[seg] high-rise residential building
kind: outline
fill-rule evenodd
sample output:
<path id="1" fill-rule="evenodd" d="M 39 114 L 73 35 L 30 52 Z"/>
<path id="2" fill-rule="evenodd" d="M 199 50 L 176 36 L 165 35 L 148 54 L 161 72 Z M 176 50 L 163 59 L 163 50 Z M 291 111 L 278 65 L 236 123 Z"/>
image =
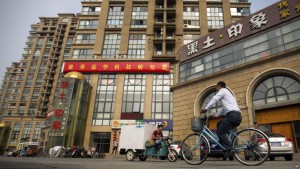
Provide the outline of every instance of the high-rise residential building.
<path id="1" fill-rule="evenodd" d="M 67 83 L 62 78 L 65 73 L 79 72 L 84 75 L 84 78 L 92 87 L 88 104 L 87 116 L 83 143 L 84 147 L 95 147 L 109 153 L 112 145 L 112 141 L 119 138 L 120 126 L 135 123 L 164 123 L 166 127 L 164 131 L 165 135 L 173 136 L 173 97 L 169 87 L 179 82 L 179 48 L 184 45 L 207 34 L 234 22 L 250 14 L 250 3 L 246 0 L 117 0 L 83 0 L 81 13 L 76 15 L 68 14 L 61 14 L 53 18 L 41 17 L 39 23 L 32 26 L 21 61 L 13 65 L 6 73 L 2 89 L 0 101 L 2 120 L 12 128 L 7 146 L 12 148 L 22 141 L 38 141 L 40 131 L 45 121 L 45 114 L 50 114 L 60 109 L 58 99 L 63 99 L 62 95 Z M 42 133 L 43 140 L 47 141 L 44 136 L 54 136 L 58 134 L 53 132 L 53 124 L 49 124 L 48 130 Z"/>
<path id="2" fill-rule="evenodd" d="M 9 68 L 8 68 L 3 80 L 2 89 L 2 96 L 0 100 L 2 120 L 4 122 L 11 127 L 10 135 L 7 144 L 7 146 L 12 148 L 17 146 L 18 143 L 31 141 L 36 142 L 39 140 L 41 129 L 44 125 L 45 115 L 48 111 L 52 109 L 56 88 L 59 82 L 60 70 L 64 58 L 70 57 L 72 41 L 75 35 L 75 29 L 77 25 L 78 18 L 73 14 L 58 14 L 58 17 L 41 17 L 39 23 L 31 25 L 30 35 L 29 35 L 25 44 L 24 52 L 22 54 L 22 58 L 19 63 L 15 63 Z"/>

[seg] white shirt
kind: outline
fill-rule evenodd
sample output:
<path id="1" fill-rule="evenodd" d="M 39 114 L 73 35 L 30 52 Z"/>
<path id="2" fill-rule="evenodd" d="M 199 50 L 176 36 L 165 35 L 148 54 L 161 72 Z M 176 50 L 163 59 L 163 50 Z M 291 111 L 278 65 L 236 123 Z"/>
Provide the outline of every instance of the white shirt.
<path id="1" fill-rule="evenodd" d="M 221 88 L 218 92 L 210 101 L 205 108 L 207 110 L 209 110 L 213 105 L 219 101 L 221 101 L 222 105 L 222 107 L 221 111 L 216 114 L 215 117 L 219 117 L 223 115 L 225 116 L 228 112 L 232 111 L 236 111 L 240 112 L 240 110 L 238 104 L 236 100 L 232 94 L 229 90 L 225 88 Z"/>

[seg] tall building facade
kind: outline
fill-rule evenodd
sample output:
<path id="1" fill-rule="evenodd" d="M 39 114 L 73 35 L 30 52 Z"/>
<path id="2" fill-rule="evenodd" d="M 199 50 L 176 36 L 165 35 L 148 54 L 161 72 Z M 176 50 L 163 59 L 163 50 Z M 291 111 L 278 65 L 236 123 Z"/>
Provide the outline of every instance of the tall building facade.
<path id="1" fill-rule="evenodd" d="M 167 126 L 164 135 L 173 135 L 173 95 L 170 91 L 170 87 L 179 82 L 179 48 L 188 43 L 250 14 L 250 3 L 246 0 L 120 0 L 83 0 L 82 5 L 82 12 L 76 15 L 60 14 L 58 18 L 42 18 L 39 24 L 33 25 L 32 33 L 28 41 L 33 43 L 28 44 L 21 62 L 9 69 L 9 71 L 23 71 L 20 81 L 8 80 L 12 78 L 17 78 L 16 74 L 7 73 L 1 95 L 1 106 L 2 120 L 10 124 L 11 128 L 10 140 L 8 145 L 12 147 L 27 138 L 27 141 L 34 141 L 33 137 L 38 125 L 28 124 L 35 120 L 42 125 L 44 115 L 56 109 L 53 103 L 55 96 L 60 95 L 60 71 L 66 72 L 81 72 L 92 87 L 86 124 L 84 141 L 82 146 L 96 147 L 105 152 L 109 152 L 112 141 L 118 139 L 120 126 L 133 123 L 145 122 L 150 123 L 163 123 Z M 14 84 L 9 86 L 9 82 L 19 84 L 15 95 L 12 94 Z M 11 102 L 11 97 L 17 101 Z M 24 115 L 20 115 L 23 108 Z M 24 66 L 23 70 L 18 65 Z"/>
<path id="2" fill-rule="evenodd" d="M 45 119 L 45 115 L 52 107 L 54 100 L 57 84 L 59 83 L 60 75 L 60 69 L 64 58 L 70 57 L 70 53 L 73 39 L 75 35 L 75 29 L 77 25 L 78 18 L 73 14 L 58 14 L 58 17 L 50 17 L 52 18 L 41 17 L 39 23 L 31 25 L 30 35 L 28 36 L 20 62 L 14 63 L 11 67 L 7 69 L 2 86 L 2 95 L 0 103 L 1 109 L 2 121 L 6 123 L 11 128 L 10 135 L 8 139 L 7 147 L 14 148 L 21 142 L 38 142 L 41 134 L 41 129 L 44 125 Z"/>

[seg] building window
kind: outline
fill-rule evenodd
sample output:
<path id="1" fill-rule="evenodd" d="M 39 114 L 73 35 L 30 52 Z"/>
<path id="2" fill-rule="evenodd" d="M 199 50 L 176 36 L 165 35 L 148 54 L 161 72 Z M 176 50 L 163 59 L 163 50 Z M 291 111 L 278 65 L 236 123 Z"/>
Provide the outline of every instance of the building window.
<path id="1" fill-rule="evenodd" d="M 85 15 L 99 15 L 101 10 L 101 7 L 96 7 L 92 6 L 94 7 L 82 7 L 82 14 Z"/>
<path id="2" fill-rule="evenodd" d="M 109 153 L 110 147 L 110 143 L 111 133 L 108 132 L 104 133 L 100 133 L 92 132 L 90 136 L 90 147 L 92 147 L 96 148 L 96 152 Z"/>
<path id="3" fill-rule="evenodd" d="M 141 59 L 144 58 L 145 52 L 146 35 L 144 34 L 130 34 L 129 41 L 128 54 L 128 58 L 132 58 L 139 59 L 137 58 Z"/>
<path id="4" fill-rule="evenodd" d="M 222 8 L 213 7 L 209 7 L 207 8 L 208 24 L 208 28 L 211 29 L 219 29 L 223 27 L 224 27 L 223 11 Z"/>
<path id="5" fill-rule="evenodd" d="M 250 8 L 230 8 L 231 14 L 233 16 L 246 16 L 250 15 Z"/>
<path id="6" fill-rule="evenodd" d="M 52 44 L 53 40 L 52 38 L 48 38 L 46 44 L 46 48 L 50 48 Z"/>
<path id="7" fill-rule="evenodd" d="M 23 129 L 21 138 L 21 142 L 28 142 L 30 138 L 30 135 L 32 126 L 32 122 L 25 122 L 24 127 Z"/>
<path id="8" fill-rule="evenodd" d="M 121 36 L 120 34 L 106 34 L 105 37 L 104 45 L 103 47 L 102 58 L 114 58 L 117 54 L 118 56 L 119 52 Z"/>
<path id="9" fill-rule="evenodd" d="M 76 43 L 79 44 L 91 44 L 95 43 L 95 41 L 96 35 L 94 34 L 81 34 L 77 35 L 76 39 Z"/>
<path id="10" fill-rule="evenodd" d="M 45 39 L 42 38 L 38 38 L 38 39 L 37 43 L 36 48 L 41 48 L 43 44 L 43 40 Z"/>
<path id="11" fill-rule="evenodd" d="M 122 113 L 143 113 L 144 111 L 144 103 L 145 83 L 145 79 L 146 75 L 142 74 L 126 74 L 125 79 L 124 91 L 123 96 L 122 109 Z"/>
<path id="12" fill-rule="evenodd" d="M 199 13 L 199 7 L 195 6 L 184 6 L 183 11 L 184 28 L 200 28 Z"/>
<path id="13" fill-rule="evenodd" d="M 209 102 L 216 94 L 216 90 L 214 88 L 214 90 L 206 94 L 204 98 L 200 108 L 203 109 L 204 109 Z M 221 102 L 218 102 L 212 106 L 208 111 L 210 113 L 216 113 L 221 111 L 222 106 Z"/>
<path id="14" fill-rule="evenodd" d="M 184 34 L 183 37 L 183 43 L 186 44 L 190 43 L 191 42 L 200 38 L 200 35 L 198 34 Z"/>
<path id="15" fill-rule="evenodd" d="M 94 49 L 74 49 L 73 52 L 72 58 L 76 58 L 74 59 L 81 58 L 92 58 L 93 50 Z"/>
<path id="16" fill-rule="evenodd" d="M 248 3 L 248 0 L 230 0 L 230 2 L 235 3 Z"/>
<path id="17" fill-rule="evenodd" d="M 12 132 L 10 140 L 10 144 L 16 144 L 18 141 L 19 136 L 21 127 L 21 122 L 15 122 Z"/>
<path id="18" fill-rule="evenodd" d="M 79 25 L 78 28 L 92 29 L 96 29 L 98 26 L 99 21 L 97 20 L 81 20 L 83 21 L 79 21 Z"/>
<path id="19" fill-rule="evenodd" d="M 147 27 L 147 23 L 148 9 L 147 7 L 133 7 L 132 15 L 131 26 L 133 28 L 145 28 Z"/>
<path id="20" fill-rule="evenodd" d="M 170 86 L 173 85 L 173 74 L 156 74 L 154 75 L 153 86 L 152 105 L 152 119 L 172 119 L 172 108 L 173 96 L 171 91 L 170 93 Z"/>
<path id="21" fill-rule="evenodd" d="M 300 85 L 299 81 L 287 76 L 275 76 L 265 80 L 257 86 L 254 92 L 253 97 L 253 104 L 256 105 L 262 105 L 277 102 L 289 100 L 298 99 L 300 98 Z"/>
<path id="22" fill-rule="evenodd" d="M 123 23 L 124 9 L 124 7 L 116 6 L 110 6 L 109 8 L 109 12 L 107 22 L 107 27 L 122 27 Z"/>
<path id="23" fill-rule="evenodd" d="M 37 142 L 39 139 L 41 133 L 41 129 L 43 124 L 43 122 L 37 122 L 35 126 L 35 127 L 32 139 L 33 142 Z"/>
<path id="24" fill-rule="evenodd" d="M 93 124 L 91 125 L 111 125 L 112 116 L 114 111 L 115 96 L 116 90 L 116 81 L 117 75 L 107 75 L 103 74 L 99 76 L 96 99 L 95 104 L 93 120 Z"/>
<path id="25" fill-rule="evenodd" d="M 67 38 L 66 48 L 71 48 L 73 40 L 73 38 Z"/>

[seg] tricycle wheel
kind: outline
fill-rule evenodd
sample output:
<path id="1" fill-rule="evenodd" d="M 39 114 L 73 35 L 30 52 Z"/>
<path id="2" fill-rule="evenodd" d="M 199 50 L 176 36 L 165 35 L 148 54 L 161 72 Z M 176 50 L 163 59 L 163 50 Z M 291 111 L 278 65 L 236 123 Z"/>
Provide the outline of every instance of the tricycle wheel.
<path id="1" fill-rule="evenodd" d="M 126 154 L 126 159 L 129 161 L 133 161 L 135 157 L 135 153 L 131 150 L 128 150 Z"/>
<path id="2" fill-rule="evenodd" d="M 168 160 L 171 162 L 175 162 L 177 160 L 178 156 L 176 151 L 174 150 L 170 150 L 168 154 Z"/>
<path id="3" fill-rule="evenodd" d="M 142 156 L 139 156 L 140 161 L 146 161 L 147 157 L 146 155 Z"/>

